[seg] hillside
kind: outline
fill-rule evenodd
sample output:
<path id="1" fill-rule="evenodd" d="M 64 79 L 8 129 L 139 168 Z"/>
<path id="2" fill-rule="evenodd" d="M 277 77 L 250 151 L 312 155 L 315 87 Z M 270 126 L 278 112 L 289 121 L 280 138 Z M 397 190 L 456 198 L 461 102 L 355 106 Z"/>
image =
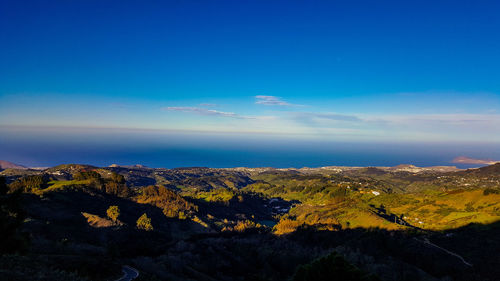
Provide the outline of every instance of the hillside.
<path id="1" fill-rule="evenodd" d="M 13 197 L 22 200 L 22 211 L 18 211 L 24 218 L 15 237 L 26 237 L 27 247 L 22 248 L 23 258 L 7 258 L 11 266 L 0 266 L 0 273 L 9 274 L 15 280 L 24 280 L 21 268 L 26 266 L 44 272 L 53 279 L 71 279 L 112 280 L 120 276 L 120 266 L 127 263 L 138 269 L 145 280 L 235 280 L 251 271 L 246 280 L 287 280 L 293 277 L 296 268 L 334 262 L 340 266 L 337 272 L 359 270 L 359 278 L 379 278 L 373 280 L 441 280 L 446 277 L 455 280 L 494 280 L 500 273 L 494 265 L 497 260 L 500 208 L 499 164 L 476 169 L 462 170 L 444 167 L 420 168 L 408 165 L 393 167 L 334 167 L 294 169 L 252 168 L 217 169 L 197 167 L 193 168 L 159 169 L 137 166 L 120 166 L 100 167 L 76 164 L 66 164 L 42 170 L 8 169 L 1 172 Z M 431 241 L 473 263 L 471 268 L 455 256 L 424 242 Z M 484 237 L 481 241 L 469 241 L 473 235 Z M 335 259 L 320 259 L 334 252 Z M 428 262 L 438 259 L 438 263 Z"/>
<path id="2" fill-rule="evenodd" d="M 11 169 L 28 169 L 25 167 L 20 165 L 14 164 L 14 163 L 2 160 L 0 160 L 0 170 Z"/>

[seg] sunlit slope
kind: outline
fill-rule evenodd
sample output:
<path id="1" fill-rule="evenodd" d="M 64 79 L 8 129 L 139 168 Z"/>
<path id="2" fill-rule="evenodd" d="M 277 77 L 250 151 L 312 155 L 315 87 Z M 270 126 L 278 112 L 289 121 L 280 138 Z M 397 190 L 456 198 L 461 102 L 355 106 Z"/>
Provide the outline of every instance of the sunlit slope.
<path id="1" fill-rule="evenodd" d="M 486 192 L 482 189 L 466 191 L 461 190 L 446 192 L 440 192 L 432 191 L 416 194 L 406 194 L 404 200 L 397 195 L 384 195 L 369 201 L 375 204 L 384 204 L 393 213 L 403 216 L 405 220 L 412 224 L 425 229 L 440 230 L 460 227 L 472 223 L 481 223 L 485 224 L 500 220 L 500 195 Z M 395 201 L 392 197 L 400 199 Z"/>
<path id="2" fill-rule="evenodd" d="M 460 227 L 472 223 L 490 223 L 500 220 L 500 187 L 498 181 L 498 164 L 487 167 L 468 171 L 416 174 L 383 171 L 375 168 L 369 169 L 349 170 L 345 173 L 337 172 L 335 174 L 319 173 L 309 170 L 307 174 L 296 170 L 286 171 L 265 171 L 251 176 L 256 182 L 246 187 L 245 189 L 264 194 L 271 197 L 279 197 L 297 202 L 290 212 L 282 217 L 276 228 L 276 232 L 280 234 L 290 232 L 301 226 L 314 226 L 321 229 L 330 229 L 362 227 L 367 228 L 375 227 L 392 230 L 405 228 L 410 229 L 441 230 Z"/>
<path id="3" fill-rule="evenodd" d="M 445 169 L 406 167 L 341 167 L 289 169 L 255 168 L 217 169 L 203 168 L 157 169 L 142 167 L 121 167 L 117 166 L 101 168 L 85 165 L 68 164 L 47 169 L 43 171 L 20 170 L 24 175 L 11 175 L 9 179 L 22 181 L 33 194 L 41 195 L 90 187 L 123 197 L 131 197 L 139 203 L 157 205 L 158 202 L 149 201 L 156 196 L 144 198 L 132 194 L 142 194 L 145 186 L 164 186 L 176 197 L 175 202 L 190 200 L 200 207 L 199 214 L 194 214 L 193 208 L 182 209 L 179 204 L 160 204 L 159 208 L 166 212 L 168 217 L 184 217 L 190 214 L 212 225 L 217 229 L 226 227 L 226 221 L 250 220 L 254 223 L 265 221 L 279 222 L 274 230 L 278 233 L 291 232 L 301 226 L 312 226 L 319 229 L 364 228 L 441 230 L 459 227 L 472 223 L 489 223 L 500 220 L 500 164 L 463 171 Z M 37 173 L 44 183 L 38 181 L 33 173 Z M 119 181 L 111 179 L 119 175 Z"/>

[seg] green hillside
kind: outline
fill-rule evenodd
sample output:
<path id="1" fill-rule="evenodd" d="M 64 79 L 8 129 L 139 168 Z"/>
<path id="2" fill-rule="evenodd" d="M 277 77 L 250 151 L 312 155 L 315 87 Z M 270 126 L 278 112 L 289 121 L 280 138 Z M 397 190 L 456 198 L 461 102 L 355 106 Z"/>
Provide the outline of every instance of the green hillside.
<path id="1" fill-rule="evenodd" d="M 378 280 L 494 280 L 500 273 L 494 263 L 498 261 L 500 208 L 499 165 L 464 171 L 421 169 L 415 167 L 375 168 L 352 168 L 348 167 L 293 169 L 258 168 L 216 169 L 205 168 L 155 169 L 143 167 L 98 167 L 68 164 L 42 170 L 5 170 L 0 173 L 3 177 L 2 226 L 11 233 L 2 251 L 0 272 L 12 280 L 26 280 L 26 268 L 39 273 L 31 280 L 113 280 L 120 276 L 120 266 L 127 264 L 139 269 L 141 280 L 290 280 L 304 280 L 305 276 L 317 276 L 311 271 L 331 263 L 335 270 L 322 273 L 327 275 L 344 274 Z M 480 241 L 468 241 L 475 236 L 482 237 Z M 466 265 L 458 256 L 474 266 Z"/>

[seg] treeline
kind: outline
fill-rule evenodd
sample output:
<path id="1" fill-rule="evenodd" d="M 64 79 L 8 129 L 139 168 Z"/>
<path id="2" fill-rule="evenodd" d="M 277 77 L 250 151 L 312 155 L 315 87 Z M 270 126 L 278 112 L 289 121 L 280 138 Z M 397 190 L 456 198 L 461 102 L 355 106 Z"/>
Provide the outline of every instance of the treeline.
<path id="1" fill-rule="evenodd" d="M 189 217 L 193 217 L 198 210 L 198 206 L 186 200 L 182 197 L 173 191 L 163 186 L 155 186 L 151 185 L 141 189 L 140 194 L 136 196 L 135 200 L 139 203 L 148 204 L 155 206 L 163 210 L 163 212 L 166 217 L 173 218 L 185 219 Z"/>
<path id="2" fill-rule="evenodd" d="M 110 178 L 103 178 L 97 171 L 80 171 L 73 174 L 74 183 L 67 185 L 79 186 L 84 185 L 84 186 L 93 188 L 103 192 L 121 197 L 127 197 L 131 195 L 130 189 L 127 186 L 124 176 L 112 172 Z M 34 193 L 38 191 L 42 191 L 50 186 L 49 182 L 55 179 L 47 174 L 42 174 L 40 175 L 31 175 L 20 178 L 10 184 L 8 188 L 12 191 L 18 191 L 30 193 Z M 88 181 L 84 184 L 78 182 L 82 181 Z"/>
<path id="3" fill-rule="evenodd" d="M 79 181 L 86 180 L 90 180 L 90 185 L 95 188 L 108 194 L 115 195 L 121 197 L 129 197 L 131 194 L 130 189 L 126 186 L 126 182 L 124 176 L 116 173 L 112 171 L 110 178 L 105 179 L 98 172 L 94 171 L 81 171 L 73 174 L 73 179 Z"/>
<path id="4" fill-rule="evenodd" d="M 50 177 L 48 175 L 44 174 L 42 175 L 29 175 L 21 178 L 13 182 L 9 185 L 9 189 L 12 191 L 31 192 L 44 189 L 48 187 L 48 182 L 50 181 Z"/>

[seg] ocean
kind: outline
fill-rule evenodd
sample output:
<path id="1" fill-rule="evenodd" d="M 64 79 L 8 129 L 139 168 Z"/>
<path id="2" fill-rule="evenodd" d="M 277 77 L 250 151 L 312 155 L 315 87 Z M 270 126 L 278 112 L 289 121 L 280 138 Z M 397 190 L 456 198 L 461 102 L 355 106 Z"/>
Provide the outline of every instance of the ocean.
<path id="1" fill-rule="evenodd" d="M 483 159 L 500 159 L 500 145 L 493 143 L 474 144 L 470 143 L 411 142 L 403 141 L 384 142 L 356 141 L 338 141 L 331 137 L 327 139 L 307 139 L 295 136 L 272 136 L 261 134 L 194 133 L 186 132 L 110 129 L 72 129 L 0 128 L 0 159 L 31 167 L 46 167 L 70 163 L 76 163 L 106 166 L 113 164 L 124 165 L 140 164 L 145 166 L 170 168 L 181 167 L 266 167 L 289 168 L 332 166 L 394 166 L 400 164 L 412 164 L 418 166 L 454 165 L 463 168 L 477 167 L 477 165 L 451 163 L 453 159 L 459 156 Z"/>

